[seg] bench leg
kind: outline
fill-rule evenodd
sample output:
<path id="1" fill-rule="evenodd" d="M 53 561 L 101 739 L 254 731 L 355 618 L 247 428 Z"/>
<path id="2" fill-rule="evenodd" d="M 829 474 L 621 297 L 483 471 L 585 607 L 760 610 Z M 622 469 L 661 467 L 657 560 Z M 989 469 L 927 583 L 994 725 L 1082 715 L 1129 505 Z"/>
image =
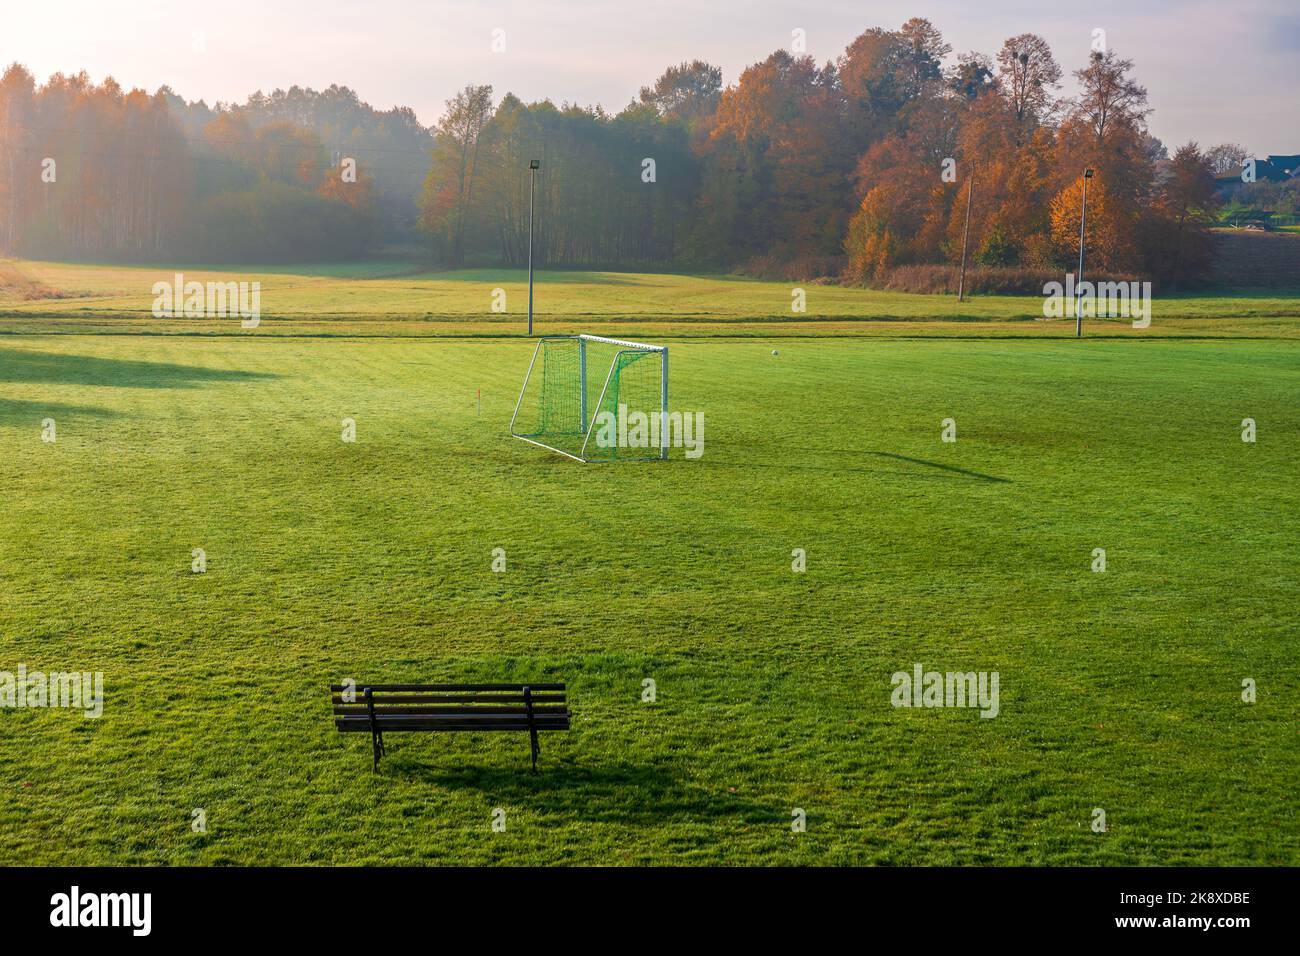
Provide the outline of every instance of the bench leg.
<path id="1" fill-rule="evenodd" d="M 538 737 L 534 719 L 534 713 L 530 686 L 524 686 L 523 693 L 527 716 L 528 727 L 530 734 L 532 765 L 532 773 L 536 774 L 537 770 L 536 766 L 539 753 Z"/>
<path id="2" fill-rule="evenodd" d="M 381 756 L 384 755 L 384 749 L 381 732 L 376 721 L 372 687 L 367 686 L 364 691 L 369 719 L 369 724 L 372 734 L 373 771 L 377 772 Z"/>

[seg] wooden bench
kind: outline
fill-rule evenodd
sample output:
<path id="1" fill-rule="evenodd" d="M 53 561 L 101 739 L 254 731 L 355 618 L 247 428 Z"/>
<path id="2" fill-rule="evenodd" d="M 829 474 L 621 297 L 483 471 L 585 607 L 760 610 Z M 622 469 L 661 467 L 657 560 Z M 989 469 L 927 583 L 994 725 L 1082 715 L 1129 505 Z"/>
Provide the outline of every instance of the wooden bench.
<path id="1" fill-rule="evenodd" d="M 531 739 L 532 771 L 536 773 L 539 732 L 569 730 L 570 722 L 564 683 L 535 684 L 388 684 L 330 685 L 336 726 L 339 731 L 371 733 L 375 771 L 384 753 L 384 732 L 430 731 L 450 732 L 527 731 Z"/>

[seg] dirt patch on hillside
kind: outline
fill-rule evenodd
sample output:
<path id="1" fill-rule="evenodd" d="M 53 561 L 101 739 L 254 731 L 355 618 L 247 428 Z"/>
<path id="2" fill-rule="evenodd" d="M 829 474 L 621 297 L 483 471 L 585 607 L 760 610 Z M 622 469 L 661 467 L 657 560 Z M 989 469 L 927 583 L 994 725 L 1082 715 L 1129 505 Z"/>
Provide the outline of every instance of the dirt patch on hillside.
<path id="1" fill-rule="evenodd" d="M 1215 231 L 1216 258 L 1211 270 L 1211 282 L 1217 286 L 1271 288 L 1300 286 L 1300 234 L 1234 231 Z"/>

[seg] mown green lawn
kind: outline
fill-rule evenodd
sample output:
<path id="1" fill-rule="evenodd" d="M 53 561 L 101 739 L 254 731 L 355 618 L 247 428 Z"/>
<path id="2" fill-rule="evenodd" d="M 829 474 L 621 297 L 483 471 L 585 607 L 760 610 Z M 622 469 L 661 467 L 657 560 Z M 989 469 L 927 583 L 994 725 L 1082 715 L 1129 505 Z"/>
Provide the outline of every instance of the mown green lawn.
<path id="1" fill-rule="evenodd" d="M 0 281 L 0 332 L 149 332 L 153 334 L 224 334 L 238 329 L 238 319 L 154 318 L 154 282 L 173 283 L 178 272 L 188 281 L 260 283 L 261 334 L 418 336 L 455 335 L 503 336 L 522 332 L 527 314 L 527 273 L 516 269 L 473 269 L 432 273 L 413 263 L 383 262 L 269 269 L 263 266 L 248 269 L 9 262 L 1 265 L 62 294 L 61 298 L 22 299 L 5 293 Z M 628 335 L 649 324 L 672 336 L 879 335 L 1066 337 L 1074 334 L 1074 320 L 1044 321 L 1041 296 L 974 296 L 959 304 L 953 296 L 920 295 L 813 283 L 776 282 L 740 277 L 570 271 L 539 271 L 535 291 L 536 330 L 544 332 L 591 331 Z M 1129 319 L 1086 319 L 1091 334 L 1121 337 L 1300 337 L 1300 276 L 1295 291 L 1154 297 L 1149 329 L 1133 330 Z M 794 311 L 796 288 L 803 292 L 803 311 Z"/>
<path id="2" fill-rule="evenodd" d="M 509 438 L 505 432 L 532 346 L 523 340 L 46 335 L 0 337 L 0 668 L 103 671 L 107 702 L 98 721 L 64 710 L 0 710 L 0 863 L 600 863 L 1191 864 L 1300 863 L 1297 543 L 1300 537 L 1300 351 L 1294 342 L 671 338 L 647 324 L 643 336 L 671 344 L 673 407 L 706 413 L 705 456 L 694 462 L 584 466 Z M 530 777 L 523 735 L 394 735 L 380 775 L 371 774 L 368 740 L 334 732 L 326 686 L 345 678 L 389 681 L 565 679 L 571 690 L 574 730 L 544 738 L 540 775 Z M 892 673 L 929 669 L 1000 672 L 1000 713 L 890 707 Z M 191 574 L 191 549 L 206 550 L 207 573 Z M 942 418 L 957 421 L 957 443 L 940 442 Z M 792 549 L 807 549 L 807 572 L 791 572 Z M 342 418 L 356 420 L 356 444 L 340 441 Z M 1258 422 L 1258 442 L 1241 442 L 1244 417 Z M 507 572 L 490 571 L 495 547 L 507 549 Z M 791 832 L 793 809 L 807 811 L 807 833 Z M 1093 549 L 1106 548 L 1107 572 L 1091 571 Z M 1243 679 L 1257 681 L 1257 703 L 1241 701 Z M 56 420 L 57 441 L 41 441 L 42 419 Z M 1106 810 L 1108 832 L 1091 830 L 1094 808 Z M 191 832 L 194 809 L 206 811 L 207 833 Z M 491 829 L 494 808 L 506 810 L 506 832 Z M 644 680 L 656 682 L 657 702 L 642 703 Z"/>

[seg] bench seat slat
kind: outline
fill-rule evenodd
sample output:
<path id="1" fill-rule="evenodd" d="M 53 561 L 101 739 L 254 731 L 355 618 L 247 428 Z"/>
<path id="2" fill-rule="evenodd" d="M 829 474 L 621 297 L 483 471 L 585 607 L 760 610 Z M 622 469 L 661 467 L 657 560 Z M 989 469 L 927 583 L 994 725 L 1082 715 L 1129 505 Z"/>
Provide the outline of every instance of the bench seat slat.
<path id="1" fill-rule="evenodd" d="M 425 718 L 388 718 L 377 722 L 378 729 L 383 732 L 407 730 L 527 730 L 529 726 L 526 720 L 515 718 L 497 721 L 467 718 L 440 720 Z M 538 731 L 570 729 L 568 716 L 536 719 L 534 725 Z M 342 732 L 371 732 L 369 722 L 355 719 L 336 720 L 336 728 Z"/>
<path id="2" fill-rule="evenodd" d="M 442 723 L 480 723 L 485 724 L 514 723 L 524 727 L 528 726 L 528 716 L 519 714 L 447 714 L 440 717 L 436 714 L 418 714 L 411 717 L 394 715 L 390 717 L 376 717 L 373 722 L 381 730 L 386 727 L 407 726 L 421 726 Z M 569 714 L 538 714 L 533 717 L 533 723 L 568 723 Z M 347 717 L 334 717 L 334 723 L 370 727 L 370 717 Z"/>

